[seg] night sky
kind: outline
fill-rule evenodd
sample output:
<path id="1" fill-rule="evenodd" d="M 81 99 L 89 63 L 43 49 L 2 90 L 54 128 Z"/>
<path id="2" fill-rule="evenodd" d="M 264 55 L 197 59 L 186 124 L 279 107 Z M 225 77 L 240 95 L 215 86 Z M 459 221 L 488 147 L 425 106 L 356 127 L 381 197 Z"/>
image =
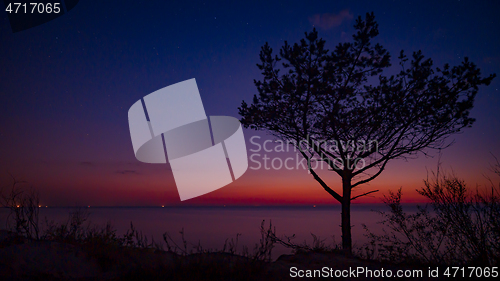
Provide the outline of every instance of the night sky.
<path id="1" fill-rule="evenodd" d="M 196 79 L 207 115 L 225 115 L 239 118 L 237 109 L 243 99 L 249 102 L 257 91 L 252 79 L 262 79 L 258 68 L 260 47 L 267 42 L 277 51 L 285 41 L 295 43 L 315 26 L 331 51 L 336 44 L 352 39 L 354 20 L 360 15 L 374 11 L 380 33 L 376 40 L 390 51 L 393 65 L 397 66 L 397 56 L 402 48 L 408 54 L 419 49 L 438 66 L 448 63 L 458 65 L 466 55 L 481 68 L 483 76 L 500 72 L 500 2 L 492 1 L 234 1 L 211 3 L 199 1 L 82 1 L 70 12 L 48 23 L 12 34 L 6 11 L 0 12 L 0 175 L 3 187 L 9 183 L 9 173 L 39 189 L 42 204 L 52 206 L 144 206 L 206 204 L 226 205 L 305 204 L 332 204 L 336 203 L 305 170 L 249 170 L 237 181 L 212 193 L 181 203 L 168 165 L 139 163 L 134 156 L 129 132 L 127 112 L 131 105 L 144 96 L 161 88 L 192 78 Z M 442 152 L 442 166 L 467 181 L 470 186 L 484 186 L 494 154 L 500 158 L 500 114 L 499 79 L 495 78 L 491 85 L 480 89 L 471 116 L 477 119 L 476 123 L 462 134 L 452 136 L 456 143 Z M 374 189 L 382 189 L 378 194 L 354 202 L 379 202 L 382 195 L 401 186 L 407 202 L 419 201 L 415 189 L 421 186 L 427 172 L 435 169 L 439 158 L 426 158 L 421 154 L 416 160 L 390 162 L 386 170 L 379 178 L 354 191 L 354 195 Z M 333 173 L 324 180 L 340 193 L 341 179 Z M 268 137 L 263 132 L 244 130 L 247 140 L 254 136 Z M 247 149 L 256 148 L 247 141 Z"/>

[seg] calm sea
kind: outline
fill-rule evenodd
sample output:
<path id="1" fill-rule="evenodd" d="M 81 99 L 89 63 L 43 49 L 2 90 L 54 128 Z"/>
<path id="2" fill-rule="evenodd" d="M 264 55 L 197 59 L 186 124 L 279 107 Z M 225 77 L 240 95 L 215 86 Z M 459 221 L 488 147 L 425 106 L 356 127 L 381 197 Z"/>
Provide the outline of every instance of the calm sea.
<path id="1" fill-rule="evenodd" d="M 157 241 L 163 241 L 163 233 L 168 232 L 176 242 L 181 242 L 179 231 L 184 230 L 184 236 L 188 243 L 197 244 L 198 240 L 204 248 L 221 249 L 226 239 L 235 238 L 239 233 L 239 250 L 245 244 L 250 250 L 260 239 L 260 224 L 264 220 L 267 227 L 271 221 L 278 236 L 295 234 L 295 243 L 312 242 L 311 233 L 325 240 L 326 244 L 341 243 L 340 216 L 340 206 L 336 206 L 300 207 L 164 207 L 96 207 L 84 208 L 89 214 L 89 219 L 93 224 L 104 225 L 109 222 L 113 225 L 119 235 L 123 235 L 130 227 L 130 223 L 150 239 L 153 238 Z M 380 233 L 382 226 L 376 222 L 382 221 L 382 216 L 372 210 L 385 210 L 385 205 L 352 205 L 351 216 L 353 244 L 360 246 L 366 242 L 365 232 L 361 225 L 363 222 L 372 232 Z M 40 208 L 40 219 L 43 227 L 45 219 L 61 222 L 67 221 L 69 213 L 77 208 L 49 208 Z M 0 229 L 5 228 L 8 209 L 0 208 Z M 290 253 L 290 250 L 278 245 L 273 251 L 273 259 L 280 255 Z M 415 211 L 415 205 L 404 205 L 409 212 Z"/>

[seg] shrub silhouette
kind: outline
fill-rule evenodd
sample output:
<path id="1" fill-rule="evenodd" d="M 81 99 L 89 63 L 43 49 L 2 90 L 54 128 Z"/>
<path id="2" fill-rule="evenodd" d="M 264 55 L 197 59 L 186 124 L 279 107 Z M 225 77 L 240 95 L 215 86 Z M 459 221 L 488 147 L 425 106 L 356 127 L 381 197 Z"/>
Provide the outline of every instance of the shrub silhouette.
<path id="1" fill-rule="evenodd" d="M 397 192 L 391 192 L 384 198 L 384 202 L 389 208 L 389 212 L 379 212 L 385 218 L 381 223 L 390 230 L 383 229 L 384 234 L 378 235 L 371 232 L 364 226 L 368 233 L 369 242 L 364 248 L 363 256 L 396 262 L 415 262 L 431 264 L 498 266 L 500 255 L 500 192 L 490 179 L 491 186 L 489 190 L 471 189 L 467 187 L 466 183 L 453 174 L 449 175 L 441 173 L 439 167 L 432 180 L 424 180 L 424 187 L 416 191 L 431 201 L 424 207 L 418 206 L 417 212 L 410 214 L 404 212 L 401 202 L 402 193 L 400 188 Z M 500 176 L 500 166 L 498 160 L 493 171 Z"/>
<path id="2" fill-rule="evenodd" d="M 9 214 L 6 221 L 6 227 L 20 236 L 30 239 L 39 239 L 40 232 L 39 227 L 39 194 L 33 187 L 27 186 L 27 182 L 15 180 L 17 179 L 11 175 L 12 181 L 12 185 L 0 189 L 0 207 L 5 207 L 9 209 Z"/>

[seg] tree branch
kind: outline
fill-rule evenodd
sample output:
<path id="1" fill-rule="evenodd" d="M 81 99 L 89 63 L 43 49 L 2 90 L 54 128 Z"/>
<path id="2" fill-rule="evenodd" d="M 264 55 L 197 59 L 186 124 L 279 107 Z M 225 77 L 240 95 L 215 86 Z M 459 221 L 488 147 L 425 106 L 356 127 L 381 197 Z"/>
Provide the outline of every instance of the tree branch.
<path id="1" fill-rule="evenodd" d="M 376 192 L 380 191 L 378 190 L 375 190 L 359 195 L 356 196 L 351 198 L 351 201 L 363 196 Z"/>

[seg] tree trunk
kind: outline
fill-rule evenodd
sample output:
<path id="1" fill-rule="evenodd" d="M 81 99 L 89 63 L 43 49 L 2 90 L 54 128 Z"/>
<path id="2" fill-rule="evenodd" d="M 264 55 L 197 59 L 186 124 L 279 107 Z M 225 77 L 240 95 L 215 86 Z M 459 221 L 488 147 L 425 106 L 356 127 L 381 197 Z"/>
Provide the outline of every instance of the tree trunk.
<path id="1" fill-rule="evenodd" d="M 342 181 L 343 181 L 343 187 L 342 210 L 341 217 L 342 239 L 342 247 L 344 251 L 347 255 L 352 255 L 352 243 L 351 230 L 350 213 L 351 191 L 351 177 L 344 177 Z"/>

